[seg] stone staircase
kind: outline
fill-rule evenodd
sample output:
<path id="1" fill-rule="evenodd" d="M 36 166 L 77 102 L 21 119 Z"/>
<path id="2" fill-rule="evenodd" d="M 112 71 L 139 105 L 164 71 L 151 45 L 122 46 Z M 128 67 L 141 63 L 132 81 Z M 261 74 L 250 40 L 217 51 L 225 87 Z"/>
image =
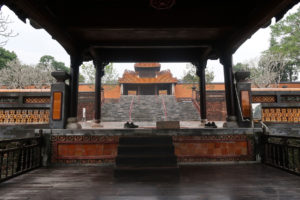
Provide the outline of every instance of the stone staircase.
<path id="1" fill-rule="evenodd" d="M 118 154 L 116 158 L 116 164 L 114 172 L 115 177 L 127 177 L 150 178 L 164 177 L 173 178 L 178 178 L 179 170 L 177 162 L 177 158 L 174 153 L 174 148 L 172 138 L 171 136 L 124 136 L 119 138 Z"/>
<path id="2" fill-rule="evenodd" d="M 104 121 L 112 121 L 110 122 L 117 121 L 128 121 L 129 119 L 129 112 L 132 99 L 137 97 L 124 95 L 120 98 L 119 102 L 113 102 L 105 103 L 102 105 L 101 112 L 101 120 Z"/>
<path id="3" fill-rule="evenodd" d="M 185 101 L 177 102 L 176 98 L 175 98 L 172 96 L 163 96 L 161 97 L 165 99 L 164 100 L 167 112 L 167 120 L 170 121 L 199 121 L 200 119 L 200 115 L 193 103 L 192 101 Z"/>
<path id="4" fill-rule="evenodd" d="M 134 103 L 131 115 L 133 121 L 160 121 L 164 120 L 164 112 L 162 106 L 161 97 L 159 96 L 145 95 L 139 95 L 141 96 L 137 96 L 136 100 Z"/>
<path id="5" fill-rule="evenodd" d="M 166 120 L 171 121 L 200 121 L 200 116 L 192 101 L 188 101 L 178 102 L 174 96 L 170 95 L 161 96 L 149 95 L 132 96 L 122 95 L 119 102 L 109 103 L 104 103 L 102 107 L 102 121 L 129 121 L 130 106 L 133 98 L 134 98 L 133 105 L 131 113 L 131 117 L 132 121 L 136 122 L 143 121 L 162 121 Z M 165 115 L 165 110 L 166 110 L 167 118 Z M 165 104 L 165 109 L 164 108 Z"/>

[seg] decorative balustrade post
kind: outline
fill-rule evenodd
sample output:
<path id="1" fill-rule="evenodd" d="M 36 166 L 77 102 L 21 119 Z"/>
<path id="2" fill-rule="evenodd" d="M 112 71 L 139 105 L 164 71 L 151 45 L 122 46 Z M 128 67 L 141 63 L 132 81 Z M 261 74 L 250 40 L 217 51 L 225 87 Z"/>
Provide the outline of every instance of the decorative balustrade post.
<path id="1" fill-rule="evenodd" d="M 239 112 L 238 119 L 239 125 L 242 127 L 252 127 L 253 116 L 252 115 L 252 104 L 251 85 L 251 81 L 249 80 L 250 76 L 250 72 L 242 71 L 238 72 L 236 72 L 234 76 L 236 81 L 237 95 L 239 99 L 239 103 L 238 105 L 240 109 L 241 112 Z"/>
<path id="2" fill-rule="evenodd" d="M 51 99 L 50 120 L 50 128 L 55 129 L 62 129 L 66 127 L 66 124 L 68 116 L 69 111 L 68 107 L 69 101 L 69 87 L 65 82 L 66 80 L 70 78 L 70 76 L 67 72 L 63 71 L 56 71 L 51 73 L 51 75 L 55 78 L 57 82 L 51 85 Z"/>

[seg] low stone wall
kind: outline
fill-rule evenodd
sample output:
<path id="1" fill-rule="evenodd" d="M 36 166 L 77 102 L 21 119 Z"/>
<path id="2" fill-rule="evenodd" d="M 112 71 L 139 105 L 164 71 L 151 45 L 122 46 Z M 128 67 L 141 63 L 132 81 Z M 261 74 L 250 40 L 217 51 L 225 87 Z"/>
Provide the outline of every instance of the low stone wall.
<path id="1" fill-rule="evenodd" d="M 246 135 L 213 135 L 209 136 L 173 136 L 173 140 L 175 148 L 175 153 L 180 163 L 191 162 L 219 161 L 251 161 L 255 160 L 254 153 L 254 141 L 252 136 Z"/>
<path id="2" fill-rule="evenodd" d="M 35 125 L 35 128 L 41 128 L 49 124 L 50 109 L 51 105 L 50 101 L 51 97 L 50 96 L 50 92 L 46 92 L 42 91 L 36 92 L 30 92 L 32 91 L 26 92 L 0 92 L 0 125 L 20 125 L 18 126 L 27 125 Z"/>
<path id="3" fill-rule="evenodd" d="M 270 127 L 276 126 L 277 127 L 285 127 L 287 128 L 293 126 L 300 126 L 300 89 L 276 88 L 267 90 L 265 89 L 256 89 L 252 91 L 252 103 L 261 103 L 261 120 Z"/>
<path id="4" fill-rule="evenodd" d="M 113 163 L 117 154 L 117 149 L 119 138 L 118 136 L 100 136 L 92 135 L 94 136 L 84 135 L 67 135 L 69 136 L 61 135 L 52 135 L 51 138 L 52 149 L 51 153 L 52 161 L 51 159 L 52 164 L 94 164 L 109 163 Z"/>
<path id="5" fill-rule="evenodd" d="M 116 158 L 119 139 L 122 136 L 151 136 L 155 135 L 159 136 L 166 135 L 172 136 L 175 149 L 175 153 L 178 158 L 179 163 L 202 162 L 207 162 L 216 161 L 220 162 L 229 161 L 254 161 L 256 157 L 256 144 L 255 136 L 261 132 L 261 129 L 247 129 L 181 129 L 175 130 L 143 129 L 125 130 L 127 129 L 111 130 L 62 130 L 63 129 L 42 130 L 44 136 L 50 139 L 47 141 L 49 150 L 43 151 L 50 153 L 46 157 L 47 159 L 51 157 L 51 164 L 93 164 L 114 163 Z"/>

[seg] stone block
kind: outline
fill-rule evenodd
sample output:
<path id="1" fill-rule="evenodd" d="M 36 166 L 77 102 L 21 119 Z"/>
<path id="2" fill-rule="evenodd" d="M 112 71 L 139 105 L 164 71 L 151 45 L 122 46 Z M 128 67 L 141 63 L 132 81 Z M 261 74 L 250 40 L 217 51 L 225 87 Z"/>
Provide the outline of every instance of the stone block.
<path id="1" fill-rule="evenodd" d="M 156 124 L 157 129 L 180 129 L 180 122 L 178 121 L 157 121 Z"/>

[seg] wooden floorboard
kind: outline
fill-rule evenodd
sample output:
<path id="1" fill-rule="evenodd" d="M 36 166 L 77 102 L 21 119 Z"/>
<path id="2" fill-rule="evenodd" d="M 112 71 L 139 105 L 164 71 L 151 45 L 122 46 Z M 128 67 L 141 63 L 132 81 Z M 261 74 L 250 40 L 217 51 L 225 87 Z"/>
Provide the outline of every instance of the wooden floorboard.
<path id="1" fill-rule="evenodd" d="M 269 200 L 273 199 L 288 200 L 300 200 L 300 177 L 275 168 L 259 164 L 244 164 L 240 165 L 218 165 L 184 166 L 180 168 L 180 178 L 176 180 L 170 179 L 159 180 L 132 178 L 115 179 L 113 176 L 113 167 L 63 167 L 41 168 L 15 178 L 9 180 L 0 184 L 0 200 L 7 200 L 80 200 L 177 200 L 194 200 L 198 199 L 217 200 L 253 200 L 262 199 Z"/>

